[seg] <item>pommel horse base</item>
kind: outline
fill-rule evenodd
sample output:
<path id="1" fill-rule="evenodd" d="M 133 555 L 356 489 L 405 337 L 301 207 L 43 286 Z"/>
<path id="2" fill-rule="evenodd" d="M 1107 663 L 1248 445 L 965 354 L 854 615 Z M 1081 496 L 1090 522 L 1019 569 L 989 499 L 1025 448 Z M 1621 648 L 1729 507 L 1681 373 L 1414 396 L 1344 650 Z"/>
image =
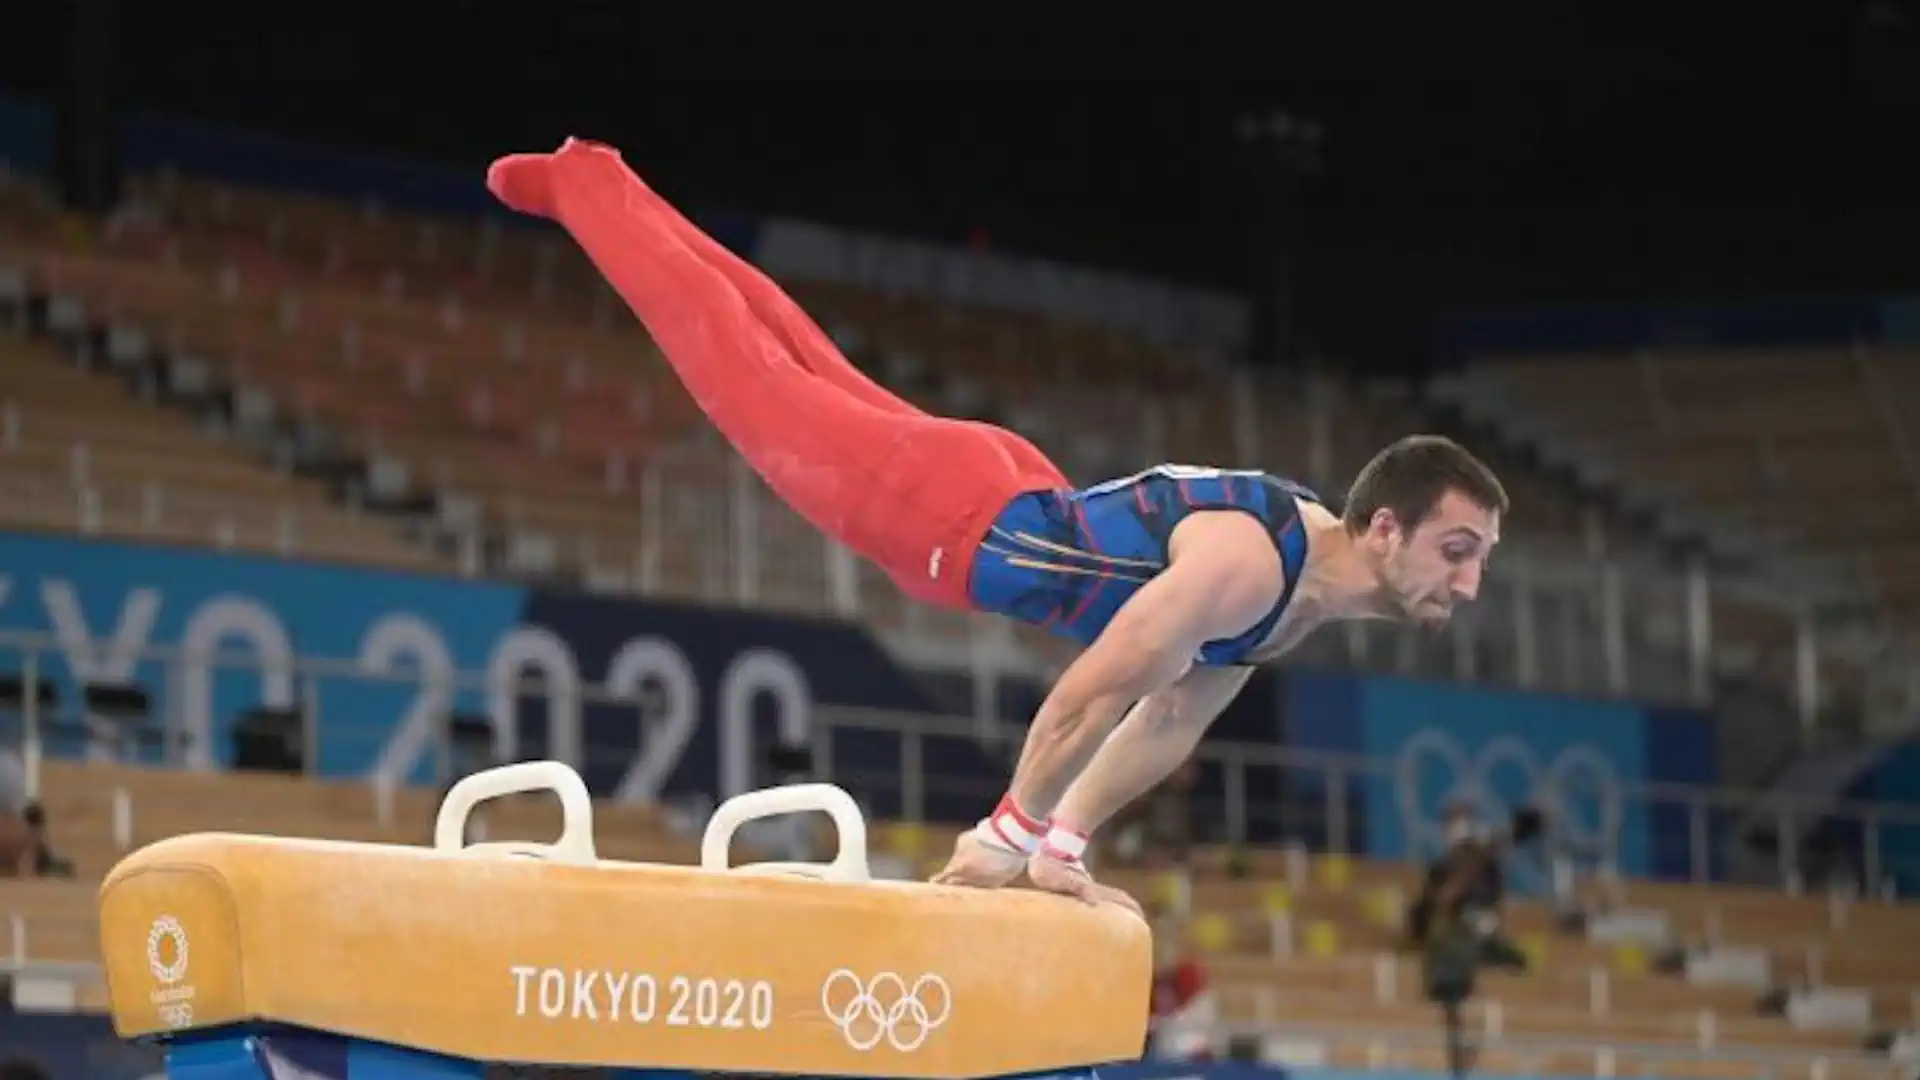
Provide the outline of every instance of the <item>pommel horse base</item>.
<path id="1" fill-rule="evenodd" d="M 201 833 L 159 841 L 123 859 L 100 889 L 102 949 L 116 1030 L 123 1039 L 164 1042 L 170 1080 L 433 1080 L 480 1077 L 488 1064 L 599 1068 L 625 1077 L 670 1072 L 786 1074 L 813 1077 L 972 1078 L 1073 1070 L 1139 1058 L 1145 1041 L 1151 964 L 1149 930 L 1131 913 L 1023 890 L 968 890 L 870 879 L 865 824 L 852 798 L 835 786 L 809 783 L 748 793 L 721 805 L 706 828 L 698 868 L 598 859 L 589 796 L 577 773 L 557 762 L 528 762 L 479 773 L 457 783 L 440 806 L 433 848 Z M 734 832 L 757 817 L 820 810 L 835 820 L 840 848 L 832 864 L 728 864 Z M 563 805 L 563 832 L 555 844 L 463 844 L 470 813 L 490 797 L 551 789 Z"/>

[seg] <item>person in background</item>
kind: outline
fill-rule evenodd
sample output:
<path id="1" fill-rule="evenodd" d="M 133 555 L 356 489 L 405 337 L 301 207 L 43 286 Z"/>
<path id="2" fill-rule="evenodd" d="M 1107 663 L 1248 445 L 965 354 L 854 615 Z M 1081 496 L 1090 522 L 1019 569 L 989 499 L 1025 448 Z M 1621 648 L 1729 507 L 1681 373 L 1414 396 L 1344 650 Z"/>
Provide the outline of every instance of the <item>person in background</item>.
<path id="1" fill-rule="evenodd" d="M 1161 917 L 1154 931 L 1155 965 L 1151 1003 L 1148 1058 L 1160 1061 L 1204 1062 L 1214 1059 L 1214 1031 L 1220 1020 L 1218 1004 L 1203 966 L 1187 947 L 1183 925 L 1173 918 Z"/>
<path id="2" fill-rule="evenodd" d="M 54 855 L 47 837 L 47 825 L 43 807 L 29 796 L 25 766 L 13 748 L 0 746 L 0 877 L 31 876 L 68 877 L 73 875 L 72 864 Z"/>
<path id="3" fill-rule="evenodd" d="M 1475 808 L 1462 802 L 1449 807 L 1444 821 L 1447 849 L 1430 863 L 1423 888 L 1406 918 L 1411 943 L 1426 949 L 1444 934 L 1464 933 L 1477 941 L 1479 963 L 1523 972 L 1528 965 L 1525 956 L 1502 932 L 1500 915 L 1505 893 L 1505 857 L 1514 847 L 1532 841 L 1542 831 L 1543 819 L 1537 810 L 1527 809 L 1515 813 L 1511 830 L 1496 836 L 1477 818 Z"/>
<path id="4" fill-rule="evenodd" d="M 15 814 L 0 813 L 0 879 L 29 876 L 31 864 L 32 838 L 30 829 L 22 818 Z"/>

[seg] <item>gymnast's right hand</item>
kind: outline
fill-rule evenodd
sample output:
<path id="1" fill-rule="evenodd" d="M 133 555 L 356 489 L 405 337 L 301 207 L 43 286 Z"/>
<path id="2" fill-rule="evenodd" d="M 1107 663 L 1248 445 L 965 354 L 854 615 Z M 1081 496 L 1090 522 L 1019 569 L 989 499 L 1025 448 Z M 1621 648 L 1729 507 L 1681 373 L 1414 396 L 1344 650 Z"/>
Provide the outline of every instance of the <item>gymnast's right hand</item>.
<path id="1" fill-rule="evenodd" d="M 931 878 L 932 883 L 982 888 L 999 888 L 1012 882 L 1026 867 L 1028 856 L 980 835 L 981 830 L 977 828 L 962 833 L 956 842 L 954 852 L 947 864 Z"/>
<path id="2" fill-rule="evenodd" d="M 1028 866 L 1029 877 L 1040 890 L 1071 897 L 1094 906 L 1104 903 L 1114 904 L 1144 919 L 1145 915 L 1141 906 L 1133 897 L 1122 890 L 1095 882 L 1084 864 L 1077 858 L 1064 858 L 1053 852 L 1044 850 L 1031 857 Z"/>

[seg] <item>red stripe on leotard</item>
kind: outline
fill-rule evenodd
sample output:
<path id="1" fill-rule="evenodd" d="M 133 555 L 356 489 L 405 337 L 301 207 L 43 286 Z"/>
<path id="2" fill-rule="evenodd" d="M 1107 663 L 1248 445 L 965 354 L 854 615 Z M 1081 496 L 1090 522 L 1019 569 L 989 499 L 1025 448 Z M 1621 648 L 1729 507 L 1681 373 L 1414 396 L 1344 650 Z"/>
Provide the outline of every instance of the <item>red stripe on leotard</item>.
<path id="1" fill-rule="evenodd" d="M 1078 621 L 1104 589 L 1110 579 L 1102 575 L 1086 594 L 1075 610 L 1067 619 L 1070 624 Z M 1086 518 L 1084 504 L 1075 500 L 1072 505 L 1083 536 L 1091 552 L 1096 555 L 1104 554 L 1098 546 L 1089 523 Z"/>

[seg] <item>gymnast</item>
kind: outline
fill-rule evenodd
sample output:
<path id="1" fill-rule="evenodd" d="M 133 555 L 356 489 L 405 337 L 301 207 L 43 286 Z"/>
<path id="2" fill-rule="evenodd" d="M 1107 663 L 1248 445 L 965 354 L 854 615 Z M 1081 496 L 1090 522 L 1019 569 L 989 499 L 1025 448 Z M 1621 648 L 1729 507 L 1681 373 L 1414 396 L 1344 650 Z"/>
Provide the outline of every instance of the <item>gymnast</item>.
<path id="1" fill-rule="evenodd" d="M 1387 619 L 1436 627 L 1477 594 L 1509 500 L 1494 472 L 1456 442 L 1438 436 L 1412 435 L 1383 449 L 1361 470 L 1337 515 L 1299 483 L 1258 471 L 1163 465 L 1079 490 L 1030 441 L 997 426 L 925 413 L 866 378 L 775 282 L 702 232 L 635 175 L 611 146 L 570 138 L 556 152 L 508 155 L 489 168 L 489 189 L 508 206 L 561 224 L 633 310 L 706 416 L 780 497 L 821 531 L 882 569 L 909 597 L 941 607 L 997 613 L 1073 639 L 1085 646 L 1037 710 L 1008 790 L 993 811 L 961 838 L 936 883 L 998 888 L 1025 871 L 1038 887 L 1087 900 L 1136 904 L 1090 878 L 1084 860 L 1089 833 L 1184 762 L 1257 665 L 1280 658 L 1317 627 L 1340 620 Z"/>

